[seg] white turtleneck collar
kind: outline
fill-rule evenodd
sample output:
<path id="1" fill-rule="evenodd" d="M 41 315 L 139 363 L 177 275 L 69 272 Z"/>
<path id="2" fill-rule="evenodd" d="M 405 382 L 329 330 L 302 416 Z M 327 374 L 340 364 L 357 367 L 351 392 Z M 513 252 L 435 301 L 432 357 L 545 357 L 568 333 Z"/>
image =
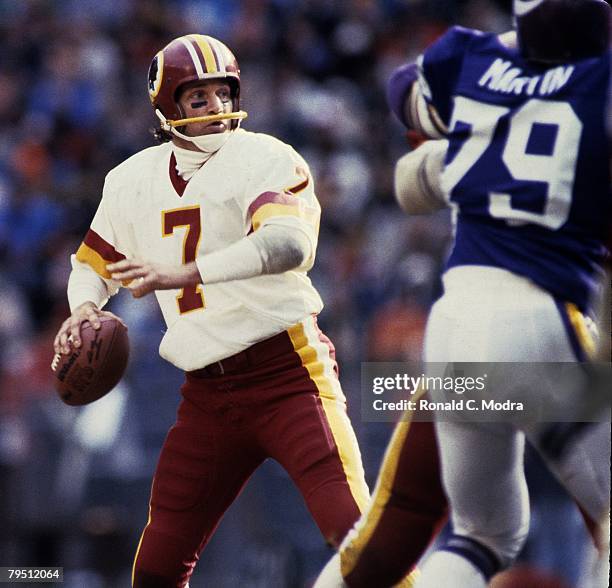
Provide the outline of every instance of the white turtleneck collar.
<path id="1" fill-rule="evenodd" d="M 176 161 L 176 169 L 180 177 L 188 182 L 207 160 L 223 146 L 229 137 L 229 132 L 198 136 L 199 137 L 189 137 L 177 132 L 173 128 L 173 132 L 182 138 L 189 140 L 198 147 L 199 151 L 190 150 L 177 146 L 173 141 L 172 146 Z"/>
<path id="2" fill-rule="evenodd" d="M 192 177 L 212 155 L 212 153 L 206 153 L 199 151 L 190 150 L 180 147 L 173 143 L 172 148 L 176 161 L 176 169 L 179 176 L 186 181 L 189 181 Z"/>

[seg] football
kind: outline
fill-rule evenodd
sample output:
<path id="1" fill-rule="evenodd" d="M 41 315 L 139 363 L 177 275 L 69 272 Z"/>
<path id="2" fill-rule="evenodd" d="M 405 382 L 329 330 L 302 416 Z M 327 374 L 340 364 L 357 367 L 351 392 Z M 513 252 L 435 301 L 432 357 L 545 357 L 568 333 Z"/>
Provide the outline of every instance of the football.
<path id="1" fill-rule="evenodd" d="M 120 380 L 127 366 L 129 355 L 129 342 L 126 327 L 117 319 L 107 316 L 100 316 L 101 329 L 95 330 L 88 321 L 81 324 L 81 348 L 72 348 L 71 354 L 65 355 L 55 354 L 51 367 L 55 377 L 55 388 L 61 399 L 68 405 L 77 406 L 88 404 L 97 400 L 112 390 Z"/>
<path id="2" fill-rule="evenodd" d="M 569 585 L 551 573 L 543 570 L 539 570 L 534 567 L 524 564 L 520 564 L 495 576 L 490 584 L 490 588 L 569 588 Z"/>

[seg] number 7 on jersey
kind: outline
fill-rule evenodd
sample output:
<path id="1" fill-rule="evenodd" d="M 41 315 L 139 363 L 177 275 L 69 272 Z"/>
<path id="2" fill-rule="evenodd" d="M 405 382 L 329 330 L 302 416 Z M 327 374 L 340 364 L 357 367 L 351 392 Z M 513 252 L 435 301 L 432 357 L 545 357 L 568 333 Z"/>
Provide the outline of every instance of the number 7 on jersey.
<path id="1" fill-rule="evenodd" d="M 200 207 L 197 205 L 189 207 L 162 211 L 162 237 L 172 236 L 176 228 L 186 228 L 183 240 L 182 255 L 182 263 L 186 264 L 195 261 L 201 237 Z M 179 310 L 181 314 L 205 308 L 205 302 L 201 284 L 182 288 L 177 298 Z"/>

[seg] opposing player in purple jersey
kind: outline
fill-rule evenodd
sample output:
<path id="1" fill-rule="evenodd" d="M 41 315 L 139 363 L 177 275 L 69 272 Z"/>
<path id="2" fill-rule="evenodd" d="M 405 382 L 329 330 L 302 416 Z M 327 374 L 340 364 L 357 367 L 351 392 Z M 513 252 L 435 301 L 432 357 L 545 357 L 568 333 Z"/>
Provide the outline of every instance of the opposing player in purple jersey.
<path id="1" fill-rule="evenodd" d="M 457 27 L 450 30 L 415 63 L 398 69 L 389 85 L 391 107 L 406 126 L 434 139 L 399 161 L 396 171 L 396 193 L 402 207 L 410 213 L 424 213 L 450 204 L 456 211 L 456 238 L 444 277 L 444 295 L 434 306 L 427 327 L 425 360 L 429 362 L 572 362 L 585 360 L 594 346 L 585 315 L 601 275 L 607 226 L 612 213 L 606 125 L 610 64 L 608 44 L 610 6 L 601 0 L 514 0 L 517 31 L 497 36 Z M 451 504 L 453 534 L 425 564 L 416 585 L 425 588 L 484 587 L 495 573 L 511 564 L 523 545 L 529 526 L 529 504 L 523 469 L 524 432 L 507 423 L 436 422 L 445 489 Z M 530 428 L 526 435 L 545 454 L 548 463 L 592 521 L 600 521 L 609 510 L 609 423 L 579 427 L 581 435 L 564 435 L 565 446 L 544 447 L 541 427 Z M 369 509 L 317 581 L 316 587 L 354 586 L 345 572 L 344 559 L 353 550 L 364 552 L 390 502 Z M 509 390 L 491 390 L 493 396 L 503 398 Z"/>
<path id="2" fill-rule="evenodd" d="M 608 145 L 605 123 L 610 68 L 606 37 L 608 4 L 600 0 L 581 1 L 549 0 L 543 3 L 516 0 L 519 48 L 514 47 L 514 34 L 500 36 L 454 27 L 424 53 L 419 62 L 400 69 L 391 81 L 395 110 L 406 124 L 436 138 L 446 136 L 450 142 L 441 186 L 458 210 L 456 242 L 447 266 L 483 265 L 502 268 L 530 279 L 559 300 L 569 301 L 585 312 L 599 274 L 604 251 L 602 243 L 612 207 L 609 188 Z M 563 9 L 573 7 L 566 29 L 556 16 Z M 581 15 L 591 8 L 593 23 Z M 578 27 L 583 20 L 588 29 Z"/>
<path id="3" fill-rule="evenodd" d="M 443 194 L 457 211 L 455 242 L 444 277 L 445 294 L 434 306 L 428 323 L 425 350 L 426 361 L 561 362 L 585 360 L 593 347 L 585 315 L 602 270 L 606 232 L 612 210 L 606 125 L 610 64 L 608 40 L 610 6 L 601 0 L 514 0 L 517 35 L 500 36 L 454 27 L 424 53 L 418 64 L 397 72 L 391 84 L 394 108 L 406 124 L 433 137 L 447 137 L 448 149 L 440 182 Z M 520 550 L 529 529 L 529 503 L 523 471 L 524 434 L 508 423 L 441 422 L 436 423 L 444 484 L 451 506 L 453 534 L 424 565 L 418 587 L 484 587 L 493 574 L 511 563 Z M 609 426 L 604 424 L 589 426 L 567 451 L 547 452 L 548 463 L 592 519 L 599 520 L 609 510 Z M 531 429 L 527 435 L 542 450 L 540 430 Z M 503 399 L 510 390 L 492 390 L 491 394 Z"/>

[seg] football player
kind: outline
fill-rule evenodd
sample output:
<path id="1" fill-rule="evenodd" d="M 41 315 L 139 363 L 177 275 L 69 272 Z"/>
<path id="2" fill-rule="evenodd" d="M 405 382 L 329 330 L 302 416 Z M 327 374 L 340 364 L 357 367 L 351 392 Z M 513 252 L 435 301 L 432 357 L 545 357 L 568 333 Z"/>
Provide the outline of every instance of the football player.
<path id="1" fill-rule="evenodd" d="M 401 67 L 390 80 L 389 95 L 393 110 L 406 126 L 434 139 L 400 160 L 396 169 L 396 194 L 403 209 L 412 213 L 425 213 L 450 204 L 457 213 L 456 238 L 444 278 L 444 296 L 434 305 L 427 327 L 425 359 L 429 361 L 563 362 L 584 360 L 593 346 L 585 317 L 603 261 L 605 230 L 612 211 L 605 118 L 610 68 L 608 44 L 610 6 L 601 0 L 514 0 L 517 31 L 500 36 L 453 27 L 414 64 Z M 453 534 L 425 564 L 417 587 L 484 587 L 492 575 L 511 564 L 521 548 L 528 529 L 529 505 L 522 466 L 524 435 L 508 424 L 443 422 L 435 423 L 441 455 L 444 485 L 451 504 Z M 385 558 L 377 532 L 394 508 L 403 508 L 393 494 L 401 483 L 402 451 L 407 455 L 408 425 L 403 422 L 397 429 L 387 453 L 371 506 L 320 576 L 316 587 L 366 586 L 354 572 L 361 562 L 386 570 L 400 565 Z M 593 521 L 600 521 L 609 510 L 609 425 L 594 424 L 567 438 L 567 447 L 557 447 L 553 459 L 547 451 L 549 465 Z M 410 536 L 411 530 L 396 517 L 387 529 L 386 544 Z M 530 430 L 530 439 L 543 450 L 541 430 Z M 503 398 L 508 390 L 491 391 Z M 390 586 L 387 580 L 374 585 Z M 403 505 L 408 511 L 415 501 Z"/>
<path id="2" fill-rule="evenodd" d="M 191 34 L 174 39 L 153 58 L 148 77 L 149 98 L 160 124 L 157 134 L 163 143 L 135 154 L 107 174 L 100 206 L 73 261 L 67 290 L 72 313 L 59 330 L 55 342 L 56 353 L 80 346 L 79 327 L 87 319 L 97 328 L 105 301 L 123 284 L 138 298 L 154 291 L 168 328 L 160 345 L 160 355 L 186 373 L 177 420 L 164 442 L 153 482 L 148 520 L 136 552 L 132 585 L 139 588 L 186 587 L 198 558 L 224 513 L 256 468 L 268 457 L 276 459 L 294 480 L 326 541 L 337 546 L 358 517 L 369 498 L 358 447 L 346 410 L 332 344 L 316 325 L 322 302 L 307 275 L 315 260 L 320 211 L 309 166 L 291 147 L 268 135 L 248 132 L 239 127 L 246 113 L 240 109 L 240 71 L 235 57 L 223 43 L 209 36 Z"/>
<path id="3" fill-rule="evenodd" d="M 432 310 L 427 329 L 425 356 L 426 361 L 583 361 L 592 347 L 585 317 L 603 261 L 605 231 L 612 208 L 605 123 L 610 70 L 608 40 L 610 6 L 601 0 L 514 0 L 517 35 L 496 36 L 455 27 L 428 49 L 417 67 L 397 75 L 394 81 L 397 110 L 406 122 L 431 136 L 448 137 L 449 147 L 441 180 L 442 191 L 458 212 L 455 242 L 444 278 L 445 293 Z M 522 467 L 524 435 L 506 423 L 436 422 L 444 484 L 450 500 L 453 534 L 423 567 L 418 586 L 485 586 L 489 578 L 516 558 L 528 530 L 528 500 Z M 592 519 L 598 521 L 609 508 L 609 437 L 606 425 L 594 425 L 579 439 L 574 439 L 570 454 L 548 463 Z M 536 446 L 543 444 L 536 431 L 529 433 Z M 509 390 L 492 390 L 501 399 Z"/>

